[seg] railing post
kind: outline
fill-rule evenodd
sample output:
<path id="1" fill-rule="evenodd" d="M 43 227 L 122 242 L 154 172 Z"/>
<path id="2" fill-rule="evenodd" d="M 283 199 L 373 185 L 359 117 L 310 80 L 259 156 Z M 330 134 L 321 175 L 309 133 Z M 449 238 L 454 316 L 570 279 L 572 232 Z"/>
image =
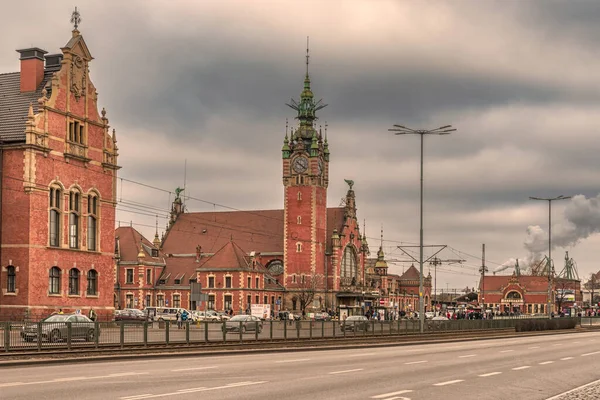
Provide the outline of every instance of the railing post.
<path id="1" fill-rule="evenodd" d="M 283 320 L 284 330 L 284 340 L 287 340 L 287 320 Z"/>
<path id="2" fill-rule="evenodd" d="M 310 322 L 309 329 L 309 339 L 312 340 L 312 333 L 313 329 L 312 329 L 314 321 L 315 320 L 311 320 Z"/>
<path id="3" fill-rule="evenodd" d="M 242 325 L 244 323 L 241 321 L 239 323 L 239 335 L 240 343 L 243 343 Z"/>
<path id="4" fill-rule="evenodd" d="M 72 331 L 72 324 L 71 322 L 67 322 L 67 347 L 70 351 L 71 349 Z"/>
<path id="5" fill-rule="evenodd" d="M 95 321 L 94 324 L 95 333 L 94 336 L 95 348 L 97 349 L 99 346 L 100 326 L 99 322 Z"/>
<path id="6" fill-rule="evenodd" d="M 209 334 L 208 321 L 204 321 L 204 340 L 206 344 L 209 340 Z"/>
<path id="7" fill-rule="evenodd" d="M 143 338 L 144 346 L 147 347 L 148 345 L 148 323 L 149 322 L 145 321 L 144 322 L 143 328 L 144 326 L 143 333 Z"/>
<path id="8" fill-rule="evenodd" d="M 324 326 L 325 320 L 321 321 L 321 338 L 324 338 Z"/>
<path id="9" fill-rule="evenodd" d="M 258 330 L 259 322 L 257 321 L 255 321 L 255 341 L 258 341 Z"/>
<path id="10" fill-rule="evenodd" d="M 189 320 L 186 320 L 186 344 L 189 345 L 190 343 L 190 325 Z"/>
<path id="11" fill-rule="evenodd" d="M 119 321 L 120 323 L 120 345 L 122 349 L 124 346 L 125 336 L 124 325 L 124 321 Z"/>
<path id="12" fill-rule="evenodd" d="M 37 343 L 38 351 L 41 351 L 42 347 L 42 323 L 41 321 L 37 323 Z"/>
<path id="13" fill-rule="evenodd" d="M 294 321 L 296 325 L 296 329 L 297 337 L 296 337 L 299 341 L 300 337 L 300 321 L 295 321 L 295 318 Z"/>
<path id="14" fill-rule="evenodd" d="M 166 345 L 169 345 L 170 341 L 170 321 L 166 321 L 165 328 L 165 341 Z"/>
<path id="15" fill-rule="evenodd" d="M 4 325 L 4 343 L 5 351 L 8 352 L 10 348 L 10 323 L 8 322 L 7 321 Z"/>
<path id="16" fill-rule="evenodd" d="M 337 321 L 332 321 L 332 333 L 334 339 L 336 336 L 336 325 Z"/>
<path id="17" fill-rule="evenodd" d="M 270 328 L 270 339 L 272 342 L 273 338 L 273 320 L 272 318 L 269 322 Z"/>

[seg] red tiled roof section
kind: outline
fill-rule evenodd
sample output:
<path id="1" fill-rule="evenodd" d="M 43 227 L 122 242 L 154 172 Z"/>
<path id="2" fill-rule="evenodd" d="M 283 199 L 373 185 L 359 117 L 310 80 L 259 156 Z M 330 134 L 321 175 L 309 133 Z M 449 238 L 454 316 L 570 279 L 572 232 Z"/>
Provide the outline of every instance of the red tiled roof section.
<path id="1" fill-rule="evenodd" d="M 543 292 L 548 290 L 548 281 L 547 277 L 541 276 L 518 276 L 516 278 L 521 286 L 523 286 L 528 292 Z M 484 291 L 500 291 L 509 284 L 510 280 L 515 276 L 512 275 L 498 275 L 494 276 L 485 276 Z"/>
<path id="2" fill-rule="evenodd" d="M 115 232 L 115 236 L 119 238 L 120 261 L 136 261 L 140 250 L 140 243 L 142 242 L 147 246 L 154 249 L 154 245 L 135 229 L 132 227 L 118 227 Z M 144 248 L 145 257 L 151 258 L 151 255 Z"/>
<path id="3" fill-rule="evenodd" d="M 203 253 L 214 253 L 232 240 L 249 251 L 272 252 L 283 252 L 283 210 L 261 210 L 255 211 L 208 212 L 182 213 L 169 231 L 162 247 L 163 251 L 168 254 L 186 254 L 195 253 L 196 246 L 200 244 Z"/>
<path id="4" fill-rule="evenodd" d="M 420 278 L 420 274 L 419 272 L 414 265 L 412 265 L 400 276 L 399 280 L 413 280 L 418 279 Z"/>
<path id="5" fill-rule="evenodd" d="M 233 242 L 229 241 L 202 265 L 202 269 L 208 270 L 227 269 L 248 269 L 248 264 L 245 253 L 238 245 Z"/>
<path id="6" fill-rule="evenodd" d="M 181 214 L 169 231 L 161 250 L 167 254 L 194 254 L 196 246 L 201 245 L 203 253 L 214 253 L 232 240 L 241 247 L 250 251 L 283 253 L 284 210 L 260 210 L 254 211 L 198 212 Z M 330 249 L 330 240 L 334 227 L 341 233 L 344 222 L 344 208 L 327 208 L 327 248 Z"/>
<path id="7" fill-rule="evenodd" d="M 180 285 L 189 285 L 189 279 L 196 276 L 196 269 L 200 267 L 210 259 L 208 258 L 201 258 L 197 264 L 195 257 L 186 257 L 182 258 L 176 257 L 178 258 L 166 258 L 166 266 L 162 279 L 169 275 L 169 277 L 165 284 L 169 285 L 173 284 L 175 279 L 179 277 L 183 274 L 184 278 Z"/>

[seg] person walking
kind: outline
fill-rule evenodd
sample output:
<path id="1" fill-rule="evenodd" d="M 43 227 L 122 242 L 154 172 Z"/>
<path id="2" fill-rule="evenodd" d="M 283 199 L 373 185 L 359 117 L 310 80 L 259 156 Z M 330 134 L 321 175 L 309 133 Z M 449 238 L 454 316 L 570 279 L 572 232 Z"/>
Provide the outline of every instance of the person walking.
<path id="1" fill-rule="evenodd" d="M 97 315 L 94 309 L 92 308 L 90 308 L 89 315 L 88 314 L 90 321 L 91 319 L 94 323 L 96 321 L 97 317 Z"/>
<path id="2" fill-rule="evenodd" d="M 178 330 L 182 328 L 182 315 L 180 311 L 178 310 L 176 314 L 176 318 Z"/>

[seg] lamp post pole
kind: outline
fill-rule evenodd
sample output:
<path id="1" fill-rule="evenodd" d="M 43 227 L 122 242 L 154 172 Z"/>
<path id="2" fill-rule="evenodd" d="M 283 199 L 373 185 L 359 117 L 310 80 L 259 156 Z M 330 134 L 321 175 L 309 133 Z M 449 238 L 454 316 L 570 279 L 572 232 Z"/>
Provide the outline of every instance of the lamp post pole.
<path id="1" fill-rule="evenodd" d="M 420 135 L 420 217 L 420 242 L 419 251 L 420 255 L 419 262 L 420 269 L 419 286 L 419 309 L 420 331 L 423 334 L 425 317 L 424 312 L 424 289 L 423 266 L 423 161 L 424 139 L 424 135 L 445 135 L 457 130 L 450 125 L 443 126 L 432 130 L 416 130 L 400 125 L 392 125 L 394 127 L 387 130 L 393 132 L 397 135 L 402 135 L 415 134 Z"/>
<path id="2" fill-rule="evenodd" d="M 549 198 L 529 197 L 530 200 L 540 200 L 548 202 L 549 216 L 549 225 L 548 229 L 549 233 L 548 240 L 549 246 L 547 271 L 548 277 L 548 291 L 547 298 L 548 296 L 547 305 L 547 314 L 549 318 L 551 317 L 552 309 L 551 305 L 553 304 L 552 293 L 552 283 L 553 271 L 551 253 L 552 248 L 551 245 L 551 231 L 552 201 L 563 200 L 569 199 L 573 196 L 565 196 L 561 195 L 553 198 Z"/>

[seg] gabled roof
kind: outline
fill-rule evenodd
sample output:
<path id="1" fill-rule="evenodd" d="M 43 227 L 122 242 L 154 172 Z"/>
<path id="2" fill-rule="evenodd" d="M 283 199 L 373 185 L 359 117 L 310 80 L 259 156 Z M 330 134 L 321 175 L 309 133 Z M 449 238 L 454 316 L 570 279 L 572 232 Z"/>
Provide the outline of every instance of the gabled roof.
<path id="1" fill-rule="evenodd" d="M 417 280 L 421 277 L 419 272 L 414 265 L 412 265 L 400 276 L 399 280 Z"/>
<path id="2" fill-rule="evenodd" d="M 234 269 L 248 269 L 248 262 L 246 259 L 246 254 L 238 245 L 231 241 L 229 241 L 203 264 L 201 268 L 205 270 Z"/>
<path id="3" fill-rule="evenodd" d="M 0 140 L 6 143 L 15 142 L 21 142 L 25 141 L 25 124 L 27 120 L 29 104 L 32 104 L 33 108 L 34 114 L 38 112 L 39 105 L 37 100 L 42 97 L 42 90 L 56 69 L 45 69 L 43 80 L 35 91 L 29 92 L 21 93 L 20 88 L 20 72 L 0 74 Z"/>
<path id="4" fill-rule="evenodd" d="M 159 262 L 163 262 L 162 255 L 159 251 L 160 258 L 153 258 L 151 252 L 148 252 L 148 249 L 153 249 L 154 245 L 133 227 L 118 227 L 115 232 L 115 237 L 119 238 L 120 261 L 137 261 L 140 248 L 142 248 L 146 257 L 145 261 Z M 144 246 L 140 246 L 143 242 Z"/>
<path id="5" fill-rule="evenodd" d="M 548 278 L 544 276 L 540 276 L 522 275 L 518 276 L 514 275 L 486 275 L 484 279 L 484 291 L 501 291 L 510 284 L 511 279 L 513 280 L 530 292 L 547 292 L 548 288 Z M 480 289 L 481 287 L 481 279 L 480 281 Z"/>

